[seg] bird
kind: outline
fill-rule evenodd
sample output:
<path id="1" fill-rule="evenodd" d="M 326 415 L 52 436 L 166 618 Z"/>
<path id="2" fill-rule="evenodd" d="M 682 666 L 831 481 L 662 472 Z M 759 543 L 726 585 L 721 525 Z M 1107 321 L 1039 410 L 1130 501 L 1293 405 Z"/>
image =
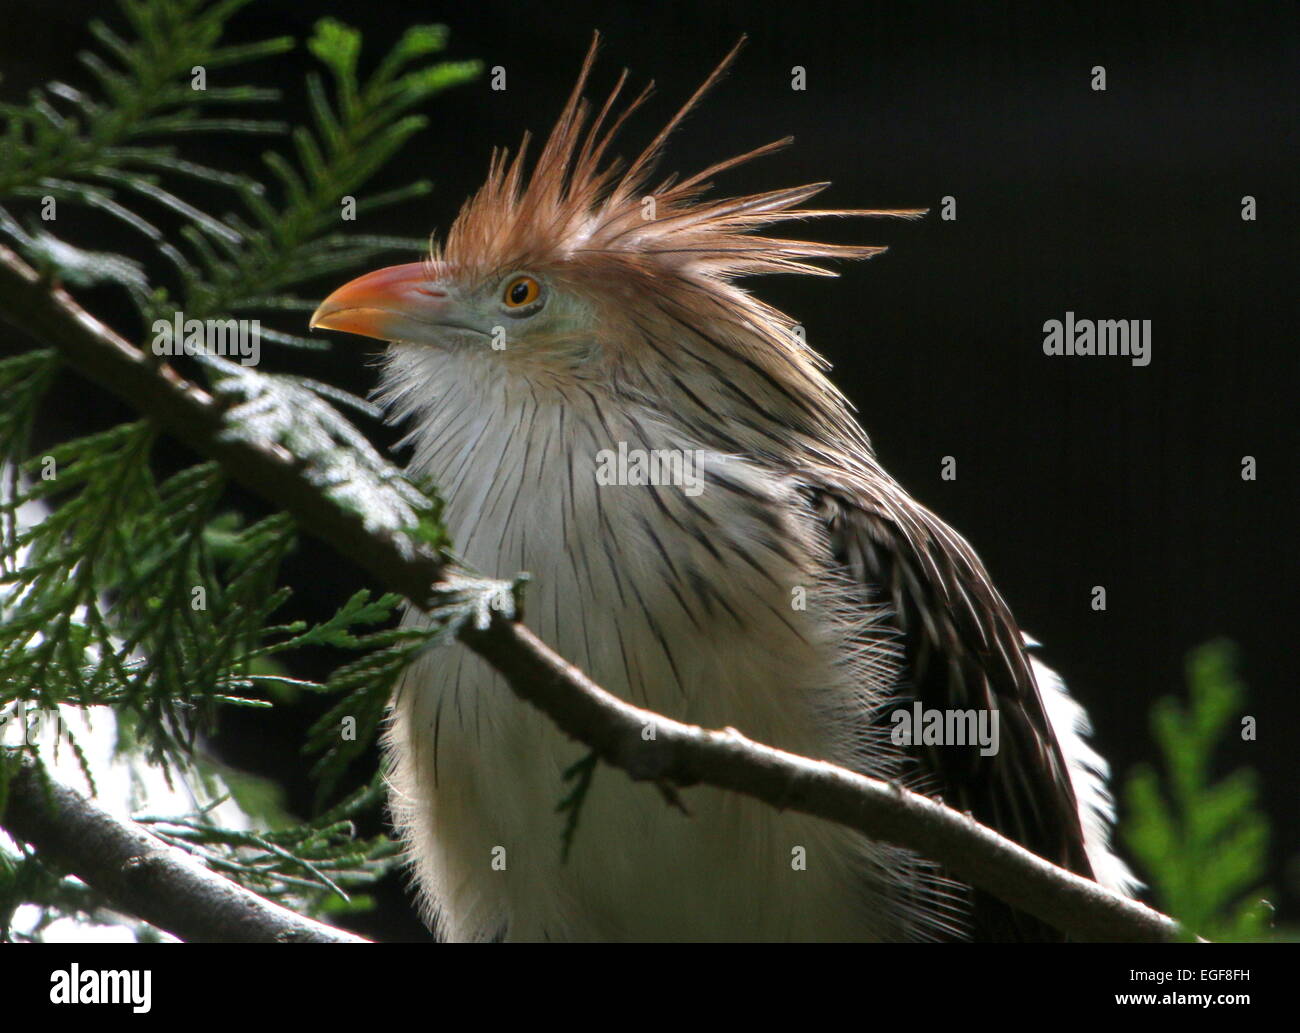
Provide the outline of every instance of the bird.
<path id="1" fill-rule="evenodd" d="M 517 150 L 494 149 L 485 179 L 425 260 L 371 271 L 333 291 L 314 313 L 311 326 L 386 341 L 374 395 L 409 451 L 408 474 L 438 486 L 457 562 L 488 578 L 530 574 L 525 620 L 543 641 L 621 699 L 696 726 L 736 729 L 756 741 L 927 792 L 1055 863 L 1127 895 L 1138 883 L 1109 844 L 1114 816 L 1106 763 L 1090 744 L 1087 714 L 1036 654 L 973 548 L 883 469 L 851 405 L 795 320 L 740 285 L 762 274 L 838 275 L 822 262 L 870 258 L 885 248 L 794 239 L 759 232 L 778 223 L 826 218 L 920 217 L 925 210 L 809 208 L 827 181 L 736 196 L 713 196 L 715 177 L 791 144 L 789 136 L 720 161 L 691 176 L 656 176 L 668 139 L 735 63 L 743 38 L 634 158 L 612 153 L 630 116 L 652 96 L 653 81 L 626 103 L 627 69 L 599 105 L 585 96 L 601 40 L 595 34 L 569 98 L 533 161 L 527 133 Z M 586 752 L 523 702 L 482 658 L 459 646 L 423 655 L 406 668 L 393 695 L 385 738 L 390 802 L 423 916 L 441 939 L 456 941 L 758 941 L 1059 940 L 1058 931 L 955 878 L 929 859 L 838 825 L 704 785 L 685 791 L 687 814 L 616 770 L 593 774 L 569 851 L 563 851 L 565 774 Z M 996 715 L 997 751 L 899 737 L 895 714 L 919 705 L 932 712 Z M 431 618 L 411 605 L 402 620 L 423 627 Z"/>

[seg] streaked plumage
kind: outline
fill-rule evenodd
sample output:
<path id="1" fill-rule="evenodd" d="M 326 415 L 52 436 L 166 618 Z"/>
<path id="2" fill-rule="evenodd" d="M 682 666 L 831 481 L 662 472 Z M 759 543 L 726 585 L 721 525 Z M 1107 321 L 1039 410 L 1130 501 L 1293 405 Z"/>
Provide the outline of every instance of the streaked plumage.
<path id="1" fill-rule="evenodd" d="M 647 93 L 616 111 L 625 76 L 598 110 L 581 98 L 596 53 L 594 44 L 568 104 L 529 172 L 524 152 L 494 155 L 486 184 L 462 210 L 440 251 L 422 266 L 380 271 L 336 292 L 318 311 L 315 324 L 389 339 L 380 399 L 409 428 L 410 469 L 441 487 L 450 534 L 465 564 L 492 577 L 531 572 L 526 620 L 542 638 L 616 694 L 674 717 L 712 727 L 734 726 L 758 740 L 932 791 L 1054 861 L 1128 889 L 1130 877 L 1106 846 L 1110 809 L 1103 762 L 1079 738 L 1086 720 L 1055 678 L 1030 657 L 1014 619 L 970 546 L 881 470 L 854 415 L 788 317 L 734 285 L 737 278 L 776 271 L 831 275 L 812 260 L 867 257 L 881 250 L 757 236 L 755 229 L 794 218 L 921 213 L 801 209 L 826 183 L 714 201 L 703 198 L 713 176 L 789 141 L 764 146 L 684 180 L 649 181 L 667 136 L 723 73 L 735 50 L 641 154 L 622 168 L 608 158 L 613 136 Z M 1050 937 L 1050 930 L 948 880 L 924 861 L 841 829 L 704 787 L 688 791 L 689 819 L 617 771 L 597 772 L 568 864 L 560 863 L 562 772 L 585 753 L 514 696 L 481 659 L 463 650 L 428 657 L 408 670 L 395 703 L 390 737 L 394 807 L 428 911 L 453 939 L 894 939 L 970 935 L 988 938 Z M 915 697 L 931 708 L 997 707 L 1003 748 L 992 758 L 958 746 L 905 751 L 890 741 L 887 713 Z M 706 489 L 696 498 L 673 486 L 597 485 L 597 455 L 618 446 L 700 452 Z M 521 279 L 541 298 L 511 309 Z"/>

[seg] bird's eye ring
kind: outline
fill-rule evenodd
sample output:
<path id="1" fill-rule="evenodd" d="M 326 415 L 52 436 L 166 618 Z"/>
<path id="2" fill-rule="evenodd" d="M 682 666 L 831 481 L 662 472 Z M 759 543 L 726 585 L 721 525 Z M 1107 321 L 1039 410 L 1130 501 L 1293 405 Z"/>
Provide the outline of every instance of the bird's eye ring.
<path id="1" fill-rule="evenodd" d="M 541 294 L 541 287 L 538 281 L 530 276 L 523 275 L 512 278 L 506 285 L 502 300 L 506 307 L 512 309 L 518 309 L 530 305 L 538 300 Z"/>

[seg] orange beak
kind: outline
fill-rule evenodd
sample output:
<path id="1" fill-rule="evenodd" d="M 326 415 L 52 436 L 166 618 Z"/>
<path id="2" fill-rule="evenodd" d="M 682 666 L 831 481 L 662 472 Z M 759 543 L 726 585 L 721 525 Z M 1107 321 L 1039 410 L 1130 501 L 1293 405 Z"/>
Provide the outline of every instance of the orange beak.
<path id="1" fill-rule="evenodd" d="M 429 267 L 421 262 L 382 268 L 364 275 L 345 284 L 327 297 L 311 317 L 310 327 L 337 330 L 388 341 L 426 339 L 434 328 L 444 324 L 448 305 L 448 293 L 431 280 Z"/>

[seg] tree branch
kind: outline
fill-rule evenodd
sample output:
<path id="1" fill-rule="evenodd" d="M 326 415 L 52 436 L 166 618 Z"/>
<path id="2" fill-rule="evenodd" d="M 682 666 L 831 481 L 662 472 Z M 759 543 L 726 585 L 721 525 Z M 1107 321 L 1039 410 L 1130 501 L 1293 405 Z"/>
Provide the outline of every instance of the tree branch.
<path id="1" fill-rule="evenodd" d="M 460 639 L 502 673 L 517 695 L 538 707 L 566 732 L 636 779 L 652 779 L 665 788 L 703 783 L 740 792 L 780 808 L 792 809 L 857 829 L 870 837 L 910 848 L 1008 903 L 1079 939 L 1162 941 L 1179 937 L 1174 920 L 1054 865 L 960 813 L 919 794 L 839 768 L 754 743 L 733 730 L 705 731 L 629 705 L 603 690 L 519 624 L 494 615 L 486 626 L 465 625 Z M 209 394 L 167 369 L 153 366 L 145 355 L 88 315 L 63 291 L 44 282 L 12 252 L 0 246 L 0 314 L 58 349 L 74 367 L 138 408 L 199 453 L 217 459 L 236 481 L 294 515 L 302 529 L 356 562 L 382 585 L 426 609 L 445 570 L 439 559 L 392 536 L 365 530 L 357 517 L 340 509 L 309 481 L 280 447 L 221 440 L 221 411 Z M 641 734 L 645 726 L 655 727 L 655 739 L 647 741 Z"/>
<path id="2" fill-rule="evenodd" d="M 1172 919 L 1049 862 L 967 816 L 908 789 L 754 742 L 733 728 L 711 732 L 629 704 L 596 685 L 584 673 L 548 649 L 527 627 L 496 617 L 487 628 L 465 628 L 460 637 L 505 676 L 515 693 L 547 714 L 559 728 L 632 777 L 673 788 L 704 784 L 735 791 L 782 809 L 810 814 L 860 831 L 872 838 L 905 847 L 939 862 L 952 873 L 1080 940 L 1157 942 L 1178 939 L 1180 929 Z"/>
<path id="3" fill-rule="evenodd" d="M 368 941 L 298 914 L 261 897 L 210 870 L 179 849 L 171 847 L 136 824 L 118 818 L 66 786 L 44 778 L 33 763 L 24 761 L 9 785 L 3 824 L 16 838 L 35 846 L 44 859 L 70 871 L 108 898 L 115 906 L 189 942 L 273 942 L 362 943 Z"/>
<path id="4" fill-rule="evenodd" d="M 300 526 L 350 559 L 381 583 L 420 604 L 428 602 L 430 586 L 444 574 L 441 561 L 431 550 L 419 550 L 399 535 L 366 529 L 359 515 L 332 503 L 304 474 L 297 459 L 276 443 L 254 443 L 223 438 L 223 407 L 208 392 L 129 343 L 84 310 L 64 290 L 45 281 L 14 252 L 0 244 L 0 316 L 37 339 L 55 347 L 73 368 L 131 405 L 199 454 L 218 461 L 231 479 L 295 517 Z"/>

